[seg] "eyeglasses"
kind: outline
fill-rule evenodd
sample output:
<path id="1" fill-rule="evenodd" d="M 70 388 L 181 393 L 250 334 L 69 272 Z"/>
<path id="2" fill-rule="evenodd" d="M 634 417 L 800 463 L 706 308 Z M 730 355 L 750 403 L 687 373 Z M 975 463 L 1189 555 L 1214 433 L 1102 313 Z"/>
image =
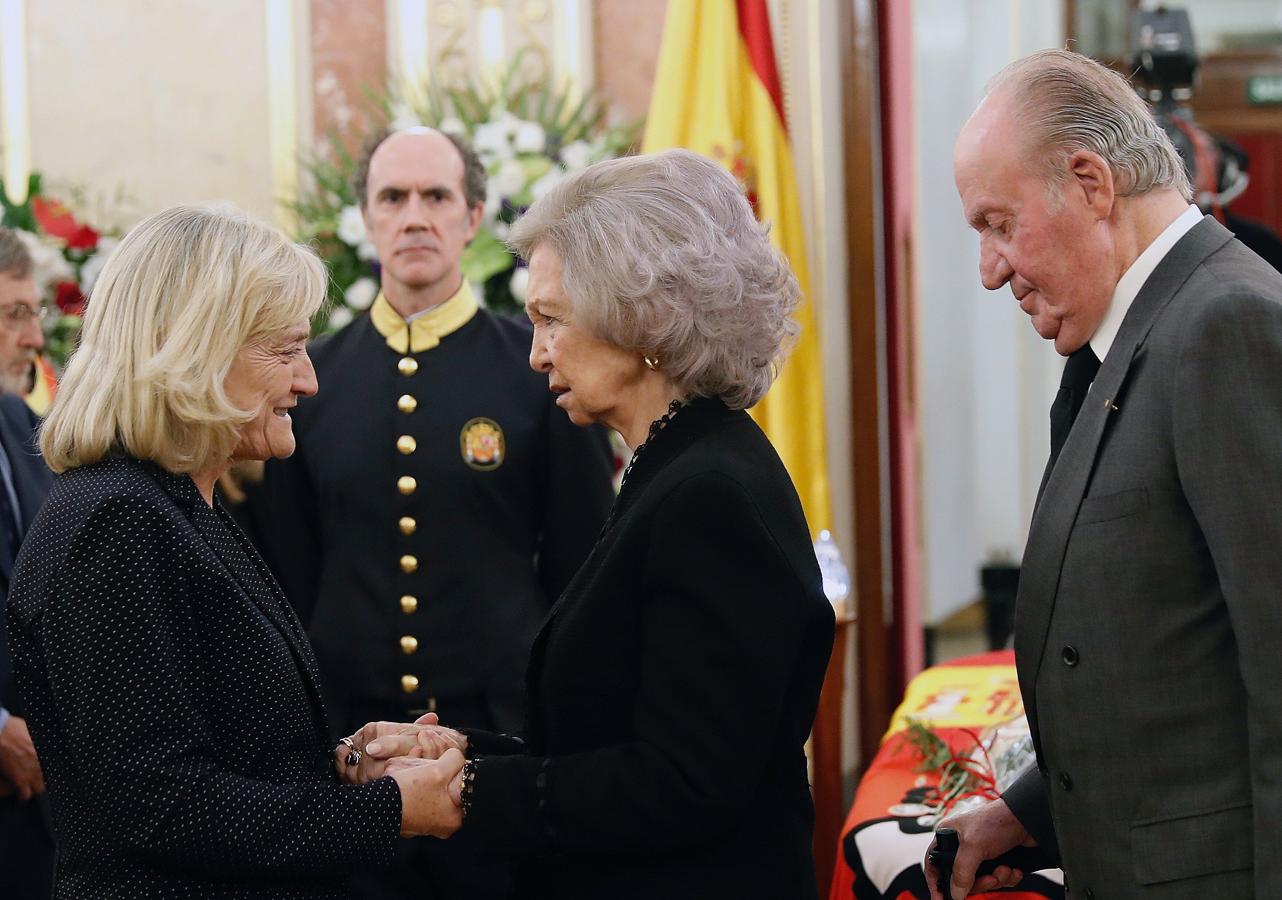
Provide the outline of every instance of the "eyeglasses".
<path id="1" fill-rule="evenodd" d="M 5 305 L 0 305 L 0 325 L 11 331 L 21 330 L 33 318 L 42 323 L 46 320 L 49 313 L 48 307 L 42 304 L 36 308 L 20 301 L 16 301 Z"/>

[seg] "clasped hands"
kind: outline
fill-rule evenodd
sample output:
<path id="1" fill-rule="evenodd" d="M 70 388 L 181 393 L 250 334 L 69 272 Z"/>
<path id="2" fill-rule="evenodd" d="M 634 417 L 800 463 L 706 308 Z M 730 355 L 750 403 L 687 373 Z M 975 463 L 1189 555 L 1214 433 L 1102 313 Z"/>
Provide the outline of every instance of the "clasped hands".
<path id="1" fill-rule="evenodd" d="M 402 798 L 402 834 L 406 836 L 428 835 L 443 838 L 449 837 L 462 826 L 461 797 L 462 770 L 467 746 L 467 736 L 440 724 L 437 715 L 429 712 L 412 723 L 370 722 L 350 737 L 352 748 L 341 742 L 334 750 L 335 769 L 341 781 L 353 785 L 363 784 L 389 775 L 397 782 Z M 348 761 L 351 756 L 358 757 L 352 766 Z"/>

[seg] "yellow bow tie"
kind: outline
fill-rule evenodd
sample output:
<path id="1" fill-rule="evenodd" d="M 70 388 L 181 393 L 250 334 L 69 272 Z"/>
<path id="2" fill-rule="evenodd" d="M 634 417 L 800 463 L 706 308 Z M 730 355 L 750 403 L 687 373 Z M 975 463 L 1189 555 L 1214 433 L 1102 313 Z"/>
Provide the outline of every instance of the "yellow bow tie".
<path id="1" fill-rule="evenodd" d="M 470 321 L 479 308 L 468 281 L 463 280 L 460 288 L 450 299 L 408 322 L 402 318 L 380 292 L 370 310 L 371 322 L 392 349 L 399 353 L 416 353 L 430 350 L 439 345 L 441 339 L 457 330 Z"/>

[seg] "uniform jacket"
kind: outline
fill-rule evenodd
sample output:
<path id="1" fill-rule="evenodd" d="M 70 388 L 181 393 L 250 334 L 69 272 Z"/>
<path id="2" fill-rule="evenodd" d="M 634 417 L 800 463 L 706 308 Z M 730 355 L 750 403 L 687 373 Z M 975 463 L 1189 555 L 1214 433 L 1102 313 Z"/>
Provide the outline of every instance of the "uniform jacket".
<path id="1" fill-rule="evenodd" d="M 340 786 L 332 772 L 329 736 L 312 653 L 299 623 L 258 556 L 224 510 L 207 507 L 191 479 L 130 458 L 116 457 L 59 475 L 16 560 L 9 626 L 17 679 L 52 801 L 59 850 L 56 898 L 344 897 L 348 870 L 390 862 L 400 832 L 400 795 L 390 778 L 359 787 Z"/>
<path id="2" fill-rule="evenodd" d="M 338 733 L 346 734 L 370 719 L 400 719 L 433 709 L 452 724 L 504 730 L 521 728 L 524 670 L 533 638 L 552 603 L 586 556 L 612 502 L 612 460 L 603 432 L 576 428 L 556 406 L 544 378 L 528 368 L 530 328 L 481 310 L 429 351 L 394 352 L 366 314 L 313 349 L 320 392 L 293 411 L 297 450 L 292 458 L 268 463 L 266 481 L 249 502 L 258 544 L 306 624 L 319 658 L 325 694 Z"/>
<path id="3" fill-rule="evenodd" d="M 1282 855 L 1276 851 L 1276 823 L 1282 819 L 1282 685 L 1276 665 L 1282 609 L 1282 278 L 1209 217 L 1188 232 L 1158 265 L 1129 310 L 1045 486 L 1034 516 L 1020 580 L 1015 643 L 1019 678 L 1040 761 L 1007 796 L 1007 802 L 1043 845 L 1058 845 L 1073 897 L 1282 897 Z"/>
<path id="4" fill-rule="evenodd" d="M 531 719 L 527 755 L 486 757 L 478 763 L 473 806 L 464 825 L 492 849 L 524 859 L 519 896 L 557 898 L 813 898 L 816 891 L 811 850 L 813 812 L 804 753 L 835 629 L 798 497 L 776 453 L 749 415 L 703 399 L 679 411 L 638 457 L 602 539 L 555 607 L 537 639 L 528 674 Z"/>

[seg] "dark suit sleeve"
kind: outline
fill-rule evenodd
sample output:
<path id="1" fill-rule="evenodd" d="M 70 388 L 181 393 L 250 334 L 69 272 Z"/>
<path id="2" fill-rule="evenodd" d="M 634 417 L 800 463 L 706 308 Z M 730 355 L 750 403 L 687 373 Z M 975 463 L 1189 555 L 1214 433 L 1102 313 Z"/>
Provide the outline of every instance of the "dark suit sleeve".
<path id="1" fill-rule="evenodd" d="M 21 531 L 24 536 L 39 511 L 53 477 L 41 456 L 36 440 L 39 419 L 22 398 L 12 395 L 0 395 L 0 438 L 9 462 L 14 489 L 18 500 Z M 24 713 L 12 679 L 12 663 L 6 627 L 8 578 L 0 574 L 0 709 L 16 715 Z M 12 549 L 16 556 L 18 548 Z"/>
<path id="2" fill-rule="evenodd" d="M 538 553 L 539 579 L 549 602 L 555 601 L 585 560 L 601 530 L 614 499 L 613 479 L 613 456 L 606 431 L 597 425 L 585 428 L 572 424 L 563 411 L 551 403 L 547 412 L 547 476 L 544 486 L 543 516 Z"/>
<path id="3" fill-rule="evenodd" d="M 1190 319 L 1176 376 L 1175 453 L 1180 483 L 1209 549 L 1234 633 L 1236 648 L 1226 650 L 1225 665 L 1238 665 L 1247 702 L 1251 794 L 1254 805 L 1256 896 L 1282 896 L 1282 856 L 1276 853 L 1275 824 L 1282 819 L 1282 683 L 1278 676 L 1278 636 L 1282 631 L 1282 450 L 1282 303 L 1266 298 L 1264 285 L 1260 296 L 1225 296 L 1208 299 Z"/>
<path id="4" fill-rule="evenodd" d="M 401 804 L 399 790 L 390 777 L 356 788 L 331 783 L 275 784 L 233 773 L 219 763 L 216 747 L 226 754 L 236 735 L 214 733 L 203 707 L 216 701 L 214 691 L 268 691 L 268 684 L 214 685 L 207 682 L 202 660 L 203 642 L 186 597 L 185 576 L 181 561 L 190 555 L 186 539 L 160 511 L 138 499 L 119 499 L 104 504 L 85 525 L 49 595 L 42 617 L 34 624 L 61 734 L 80 772 L 94 774 L 81 788 L 131 852 L 169 867 L 198 872 L 226 870 L 283 875 L 335 871 L 389 862 L 399 835 Z"/>
<path id="5" fill-rule="evenodd" d="M 309 627 L 317 600 L 323 550 L 317 499 L 305 466 L 303 451 L 300 446 L 290 458 L 270 460 L 265 464 L 263 481 L 246 487 L 245 514 L 242 519 L 248 521 L 250 537 L 304 625 Z"/>
<path id="6" fill-rule="evenodd" d="M 607 852 L 690 847 L 720 833 L 745 814 L 785 716 L 784 700 L 797 670 L 803 637 L 816 612 L 801 599 L 800 582 L 745 489 L 724 476 L 711 473 L 687 480 L 662 500 L 646 553 L 646 597 L 640 621 L 640 668 L 631 740 L 606 748 L 556 757 L 491 757 L 478 762 L 473 805 L 465 824 L 489 846 L 519 855 L 546 851 Z"/>
<path id="7" fill-rule="evenodd" d="M 1037 843 L 1039 848 L 1058 865 L 1059 852 L 1050 809 L 1046 781 L 1036 765 L 1030 765 L 1002 795 L 1003 801 Z"/>

